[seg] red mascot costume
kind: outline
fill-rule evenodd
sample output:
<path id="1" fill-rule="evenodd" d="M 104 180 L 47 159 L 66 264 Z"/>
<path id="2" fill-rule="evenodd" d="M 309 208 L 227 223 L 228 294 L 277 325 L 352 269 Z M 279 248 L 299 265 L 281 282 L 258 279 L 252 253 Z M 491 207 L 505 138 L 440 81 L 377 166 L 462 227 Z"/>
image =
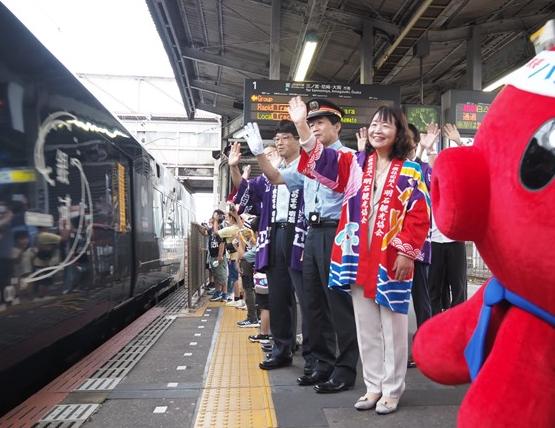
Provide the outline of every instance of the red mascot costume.
<path id="1" fill-rule="evenodd" d="M 542 52 L 521 69 L 506 88 L 497 96 L 477 134 L 473 146 L 443 150 L 435 163 L 432 181 L 432 204 L 436 221 L 441 231 L 454 240 L 473 240 L 494 275 L 468 301 L 432 318 L 417 333 L 412 353 L 420 370 L 431 379 L 444 384 L 461 384 L 473 381 L 459 410 L 458 426 L 463 428 L 506 427 L 555 427 L 555 255 L 551 251 L 555 243 L 555 50 Z"/>

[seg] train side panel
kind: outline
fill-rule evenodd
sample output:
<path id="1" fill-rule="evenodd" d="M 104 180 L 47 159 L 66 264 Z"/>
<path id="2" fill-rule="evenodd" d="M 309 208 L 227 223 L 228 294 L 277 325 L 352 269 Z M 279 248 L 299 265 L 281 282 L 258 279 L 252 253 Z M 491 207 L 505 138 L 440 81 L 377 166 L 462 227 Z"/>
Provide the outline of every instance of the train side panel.
<path id="1" fill-rule="evenodd" d="M 0 4 L 0 159 L 0 376 L 1 414 L 52 377 L 61 369 L 81 357 L 84 350 L 99 344 L 110 334 L 130 319 L 122 311 L 123 307 L 135 306 L 134 316 L 150 304 L 148 298 L 179 280 L 178 274 L 183 263 L 183 245 L 188 227 L 178 208 L 178 198 L 186 196 L 185 189 L 150 157 L 121 125 L 34 37 L 4 6 Z"/>

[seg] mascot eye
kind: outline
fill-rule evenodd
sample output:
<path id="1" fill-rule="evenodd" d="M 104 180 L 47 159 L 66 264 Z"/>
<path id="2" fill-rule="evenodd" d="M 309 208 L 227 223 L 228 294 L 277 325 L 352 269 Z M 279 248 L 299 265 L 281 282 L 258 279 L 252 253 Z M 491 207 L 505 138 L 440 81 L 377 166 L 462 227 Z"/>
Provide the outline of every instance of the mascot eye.
<path id="1" fill-rule="evenodd" d="M 541 126 L 536 132 L 532 138 L 524 154 L 520 169 L 520 175 L 523 185 L 530 190 L 538 190 L 544 187 L 551 182 L 555 174 L 555 119 L 550 119 Z"/>

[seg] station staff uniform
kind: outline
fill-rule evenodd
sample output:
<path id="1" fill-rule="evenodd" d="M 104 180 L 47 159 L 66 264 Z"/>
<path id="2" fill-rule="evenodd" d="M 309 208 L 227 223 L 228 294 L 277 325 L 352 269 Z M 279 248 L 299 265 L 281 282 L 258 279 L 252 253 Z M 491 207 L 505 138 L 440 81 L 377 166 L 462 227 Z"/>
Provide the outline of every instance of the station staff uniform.
<path id="1" fill-rule="evenodd" d="M 289 190 L 304 188 L 304 212 L 309 224 L 303 255 L 303 283 L 308 313 L 308 327 L 312 353 L 316 361 L 315 372 L 321 373 L 338 382 L 343 382 L 349 386 L 354 383 L 356 376 L 356 367 L 358 359 L 358 350 L 352 300 L 348 293 L 327 288 L 332 248 L 340 215 L 343 198 L 343 194 L 335 192 L 313 180 L 300 174 L 297 170 L 279 171 Z M 326 110 L 309 111 L 308 118 L 324 115 L 335 106 L 331 106 Z M 319 223 L 311 222 L 310 214 L 319 213 Z M 337 150 L 343 146 L 339 140 L 329 147 Z M 336 348 L 340 350 L 336 356 Z"/>

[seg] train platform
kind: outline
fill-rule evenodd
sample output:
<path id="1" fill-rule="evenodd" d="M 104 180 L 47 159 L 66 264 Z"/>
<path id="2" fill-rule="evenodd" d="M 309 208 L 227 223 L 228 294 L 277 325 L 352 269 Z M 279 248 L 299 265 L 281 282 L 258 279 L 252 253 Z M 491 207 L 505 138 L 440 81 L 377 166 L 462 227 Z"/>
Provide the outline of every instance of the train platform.
<path id="1" fill-rule="evenodd" d="M 0 420 L 1 427 L 84 427 L 88 428 L 121 427 L 280 427 L 284 428 L 395 427 L 448 427 L 456 425 L 456 414 L 467 387 L 443 386 L 430 381 L 415 368 L 407 370 L 406 390 L 397 413 L 381 417 L 372 410 L 359 412 L 352 405 L 365 392 L 360 373 L 353 389 L 336 394 L 318 394 L 310 387 L 299 387 L 295 380 L 302 373 L 303 363 L 300 353 L 296 353 L 292 366 L 271 371 L 260 370 L 257 364 L 265 358 L 259 344 L 248 342 L 248 335 L 256 333 L 254 328 L 239 328 L 235 323 L 245 318 L 245 312 L 221 303 L 209 303 L 206 298 L 200 298 L 196 309 L 186 309 L 185 289 L 181 287 L 64 374 Z"/>

